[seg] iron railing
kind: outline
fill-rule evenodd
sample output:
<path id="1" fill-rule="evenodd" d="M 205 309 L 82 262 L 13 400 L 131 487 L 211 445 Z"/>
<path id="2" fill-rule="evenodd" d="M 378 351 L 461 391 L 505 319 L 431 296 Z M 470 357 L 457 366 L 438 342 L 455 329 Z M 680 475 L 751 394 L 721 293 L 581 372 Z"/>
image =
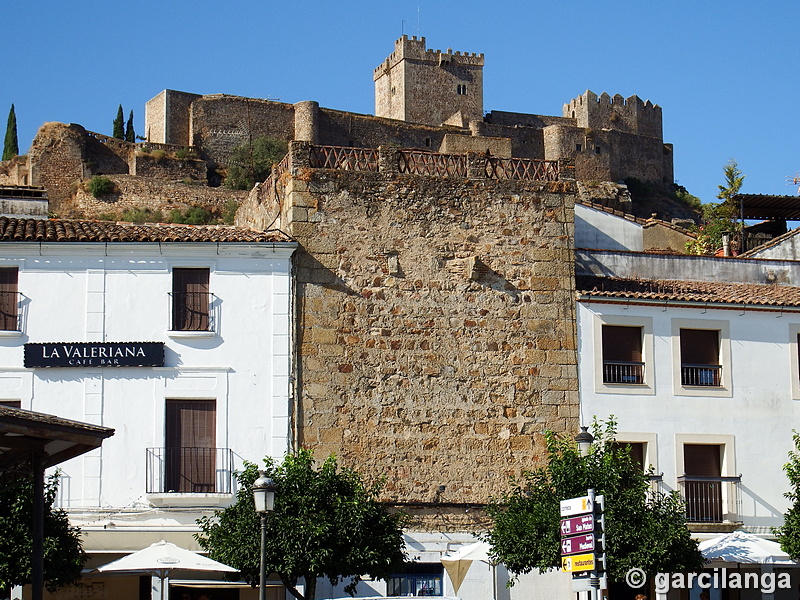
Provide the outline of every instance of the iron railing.
<path id="1" fill-rule="evenodd" d="M 172 306 L 171 331 L 215 331 L 215 320 L 212 310 L 212 303 L 215 296 L 209 292 L 202 291 L 198 292 L 170 292 Z"/>
<path id="2" fill-rule="evenodd" d="M 740 513 L 740 491 L 741 476 L 727 477 L 682 476 L 677 479 L 686 508 L 686 518 L 688 522 L 697 523 L 711 523 L 734 522 L 738 521 Z"/>
<path id="3" fill-rule="evenodd" d="M 398 154 L 398 168 L 400 173 L 447 177 L 458 177 L 465 178 L 467 174 L 467 161 L 465 155 L 454 155 L 412 150 L 401 150 Z"/>
<path id="4" fill-rule="evenodd" d="M 232 450 L 227 448 L 184 447 L 146 448 L 146 467 L 147 493 L 218 493 L 227 494 L 232 493 L 233 465 Z"/>
<path id="5" fill-rule="evenodd" d="M 338 169 L 344 170 L 378 172 L 379 168 L 379 153 L 377 149 L 371 148 L 339 147 L 335 146 L 310 146 L 310 167 L 315 168 Z"/>
<path id="6" fill-rule="evenodd" d="M 694 386 L 717 387 L 721 386 L 721 365 L 681 364 L 681 383 L 685 386 Z"/>
<path id="7" fill-rule="evenodd" d="M 603 361 L 603 383 L 630 384 L 644 384 L 644 363 L 638 362 Z"/>
<path id="8" fill-rule="evenodd" d="M 531 159 L 487 157 L 486 162 L 486 176 L 491 179 L 525 180 L 548 181 L 557 181 L 559 177 L 558 161 L 552 161 Z"/>
<path id="9" fill-rule="evenodd" d="M 0 293 L 0 330 L 5 331 L 21 331 L 21 325 L 20 320 L 21 314 L 20 305 L 21 296 L 19 292 L 11 291 L 4 291 Z"/>

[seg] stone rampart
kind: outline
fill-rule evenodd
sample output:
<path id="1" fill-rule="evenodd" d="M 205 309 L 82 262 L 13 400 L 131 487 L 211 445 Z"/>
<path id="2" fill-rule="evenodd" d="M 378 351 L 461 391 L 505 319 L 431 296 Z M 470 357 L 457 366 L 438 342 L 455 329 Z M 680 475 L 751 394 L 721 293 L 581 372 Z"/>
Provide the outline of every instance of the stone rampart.
<path id="1" fill-rule="evenodd" d="M 99 198 L 95 198 L 81 186 L 77 187 L 74 197 L 62 205 L 63 216 L 79 215 L 85 218 L 111 218 L 118 219 L 124 211 L 131 209 L 149 209 L 154 212 L 160 211 L 166 220 L 172 210 L 185 210 L 198 205 L 218 215 L 231 199 L 240 204 L 247 196 L 248 192 L 221 188 L 213 188 L 202 185 L 192 185 L 130 175 L 112 175 L 108 177 L 115 183 L 115 192 Z"/>
<path id="2" fill-rule="evenodd" d="M 335 451 L 344 463 L 372 476 L 387 476 L 386 500 L 436 504 L 438 486 L 444 485 L 446 494 L 437 501 L 480 504 L 506 489 L 508 477 L 535 466 L 544 454 L 542 432 L 548 429 L 573 435 L 578 426 L 573 275 L 573 224 L 575 189 L 572 181 L 536 182 L 398 174 L 396 155 L 382 150 L 379 173 L 310 168 L 308 148 L 295 142 L 284 169 L 269 188 L 254 191 L 237 215 L 237 225 L 278 227 L 301 242 L 296 261 L 298 306 L 297 341 L 299 350 L 297 423 L 298 443 L 313 447 L 323 456 Z"/>
<path id="3" fill-rule="evenodd" d="M 183 159 L 142 152 L 138 152 L 131 156 L 130 173 L 138 176 L 159 179 L 176 180 L 180 181 L 185 179 L 205 184 L 207 180 L 207 165 L 205 161 L 197 159 Z"/>

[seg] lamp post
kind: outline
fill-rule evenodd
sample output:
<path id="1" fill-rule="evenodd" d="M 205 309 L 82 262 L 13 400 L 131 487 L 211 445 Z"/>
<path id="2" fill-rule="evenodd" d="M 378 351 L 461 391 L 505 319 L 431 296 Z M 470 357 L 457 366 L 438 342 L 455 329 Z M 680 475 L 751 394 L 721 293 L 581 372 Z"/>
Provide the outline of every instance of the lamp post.
<path id="1" fill-rule="evenodd" d="M 585 426 L 580 426 L 581 431 L 575 436 L 574 440 L 577 442 L 580 454 L 584 457 L 588 455 L 590 447 L 594 441 L 594 437 L 588 432 L 588 428 Z"/>
<path id="2" fill-rule="evenodd" d="M 266 588 L 265 584 L 266 576 L 265 562 L 266 546 L 266 521 L 268 513 L 274 510 L 274 499 L 276 487 L 272 479 L 267 477 L 265 471 L 259 471 L 259 476 L 253 484 L 252 488 L 256 512 L 260 514 L 261 522 L 260 561 L 259 594 L 259 600 L 266 600 Z"/>

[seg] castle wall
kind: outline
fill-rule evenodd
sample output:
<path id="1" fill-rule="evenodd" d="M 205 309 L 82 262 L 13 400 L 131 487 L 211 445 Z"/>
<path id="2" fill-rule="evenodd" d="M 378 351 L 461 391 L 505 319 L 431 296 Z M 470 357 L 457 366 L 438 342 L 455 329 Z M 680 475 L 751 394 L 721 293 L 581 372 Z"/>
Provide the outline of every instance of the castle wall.
<path id="1" fill-rule="evenodd" d="M 644 102 L 635 95 L 626 99 L 618 94 L 612 97 L 604 92 L 599 96 L 588 90 L 583 94 L 564 105 L 562 109 L 563 117 L 576 119 L 577 125 L 584 128 L 603 129 L 612 129 L 622 132 L 663 139 L 662 126 L 662 114 L 661 107 L 652 104 L 649 100 Z"/>
<path id="2" fill-rule="evenodd" d="M 213 212 L 220 213 L 228 201 L 242 202 L 247 196 L 247 192 L 222 188 L 213 188 L 200 185 L 192 185 L 130 175 L 113 175 L 109 178 L 115 183 L 116 192 L 95 199 L 89 192 L 81 188 L 76 191 L 75 196 L 68 201 L 69 209 L 86 218 L 106 218 L 119 219 L 124 211 L 131 209 L 149 209 L 154 212 L 161 211 L 163 218 L 167 218 L 172 210 L 184 210 L 196 206 L 201 206 Z"/>
<path id="3" fill-rule="evenodd" d="M 207 165 L 205 161 L 197 159 L 181 159 L 165 157 L 161 158 L 152 156 L 152 154 L 137 152 L 131 157 L 130 170 L 132 175 L 157 179 L 179 180 L 190 179 L 199 182 L 205 183 L 207 179 Z"/>
<path id="4" fill-rule="evenodd" d="M 0 185 L 5 185 L 22 186 L 29 185 L 29 168 L 27 156 L 16 156 L 6 161 L 0 161 Z"/>
<path id="5" fill-rule="evenodd" d="M 81 180 L 85 175 L 84 153 L 86 137 L 86 130 L 77 124 L 68 125 L 60 123 L 46 123 L 39 129 L 28 153 L 29 159 L 31 185 L 44 187 L 47 191 L 50 204 L 50 210 L 58 213 L 62 204 L 70 198 L 70 186 L 73 182 Z"/>
<path id="6" fill-rule="evenodd" d="M 201 96 L 192 103 L 191 138 L 191 144 L 201 149 L 204 158 L 224 165 L 235 147 L 247 144 L 249 140 L 264 136 L 287 140 L 294 139 L 295 118 L 293 105 L 271 101 L 224 95 Z"/>
<path id="7" fill-rule="evenodd" d="M 294 143 L 288 170 L 276 178 L 276 188 L 266 184 L 253 192 L 237 214 L 237 224 L 258 227 L 271 222 L 301 242 L 296 265 L 298 308 L 298 442 L 315 448 L 322 456 L 334 451 L 342 461 L 371 477 L 387 476 L 386 499 L 401 503 L 481 503 L 506 489 L 508 477 L 535 466 L 544 451 L 542 432 L 547 429 L 572 434 L 578 427 L 573 282 L 573 207 L 575 191 L 573 182 L 495 181 L 402 175 L 396 172 L 397 158 L 382 150 L 379 173 L 309 169 L 303 145 Z"/>
<path id="8" fill-rule="evenodd" d="M 190 145 L 190 110 L 192 102 L 200 98 L 201 95 L 166 89 L 145 104 L 145 135 L 147 140 L 154 143 L 169 144 L 184 146 Z"/>

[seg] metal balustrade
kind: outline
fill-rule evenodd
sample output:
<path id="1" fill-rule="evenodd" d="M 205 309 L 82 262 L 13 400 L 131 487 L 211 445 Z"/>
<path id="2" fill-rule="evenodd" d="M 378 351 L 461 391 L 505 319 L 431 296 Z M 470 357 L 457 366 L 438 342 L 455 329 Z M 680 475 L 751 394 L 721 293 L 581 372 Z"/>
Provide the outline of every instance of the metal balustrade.
<path id="1" fill-rule="evenodd" d="M 215 295 L 208 292 L 170 292 L 172 303 L 172 310 L 171 331 L 215 331 L 215 316 L 212 310 L 212 305 Z"/>
<path id="2" fill-rule="evenodd" d="M 4 291 L 0 293 L 0 330 L 5 331 L 21 331 L 21 315 L 22 317 L 21 302 L 22 296 L 19 292 L 13 291 Z"/>
<path id="3" fill-rule="evenodd" d="M 328 146 L 310 146 L 310 167 L 315 168 L 336 169 L 354 171 L 378 172 L 379 154 L 378 149 Z"/>
<path id="4" fill-rule="evenodd" d="M 718 387 L 721 385 L 721 365 L 681 364 L 681 383 L 685 386 L 695 386 Z"/>
<path id="5" fill-rule="evenodd" d="M 686 507 L 686 517 L 688 522 L 699 523 L 711 523 L 734 522 L 739 521 L 740 509 L 740 493 L 741 476 L 731 477 L 716 477 L 685 476 L 677 478 Z"/>
<path id="6" fill-rule="evenodd" d="M 233 457 L 232 449 L 226 448 L 183 447 L 146 448 L 146 465 L 147 493 L 232 493 L 233 472 L 232 471 Z"/>
<path id="7" fill-rule="evenodd" d="M 603 383 L 632 384 L 644 384 L 644 363 L 637 362 L 603 361 Z"/>
<path id="8" fill-rule="evenodd" d="M 398 154 L 398 168 L 400 173 L 447 177 L 456 177 L 467 178 L 467 163 L 465 155 L 453 155 L 411 150 L 401 150 Z"/>
<path id="9" fill-rule="evenodd" d="M 557 181 L 559 177 L 558 161 L 551 161 L 531 159 L 486 157 L 486 176 L 491 179 L 524 180 L 547 181 Z"/>

